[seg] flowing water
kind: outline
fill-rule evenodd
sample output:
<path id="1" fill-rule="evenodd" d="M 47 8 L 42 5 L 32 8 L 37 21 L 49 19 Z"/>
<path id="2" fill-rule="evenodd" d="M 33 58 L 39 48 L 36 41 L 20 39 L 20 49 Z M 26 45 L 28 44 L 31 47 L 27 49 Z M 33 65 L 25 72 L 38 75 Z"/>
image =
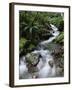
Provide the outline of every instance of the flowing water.
<path id="1" fill-rule="evenodd" d="M 53 36 L 49 38 L 49 39 L 41 42 L 41 45 L 44 45 L 49 43 L 53 41 L 59 34 L 58 28 L 51 24 L 50 24 L 52 29 L 51 33 Z"/>
<path id="2" fill-rule="evenodd" d="M 29 73 L 27 65 L 26 66 L 25 56 L 24 56 L 21 58 L 20 59 L 19 72 L 20 79 L 24 79 L 27 78 L 25 79 L 33 78 L 37 78 L 35 77 L 39 78 L 43 78 L 54 77 L 56 76 L 56 67 L 54 62 L 53 57 L 51 54 L 51 53 L 47 48 L 47 50 L 43 48 L 50 43 L 58 36 L 60 32 L 59 33 L 58 28 L 51 24 L 50 23 L 52 30 L 49 32 L 54 36 L 51 37 L 47 40 L 40 42 L 37 48 L 37 50 L 34 50 L 32 53 L 41 55 L 40 59 L 38 60 L 40 60 L 36 67 L 38 68 L 38 72 L 34 73 L 35 74 Z"/>

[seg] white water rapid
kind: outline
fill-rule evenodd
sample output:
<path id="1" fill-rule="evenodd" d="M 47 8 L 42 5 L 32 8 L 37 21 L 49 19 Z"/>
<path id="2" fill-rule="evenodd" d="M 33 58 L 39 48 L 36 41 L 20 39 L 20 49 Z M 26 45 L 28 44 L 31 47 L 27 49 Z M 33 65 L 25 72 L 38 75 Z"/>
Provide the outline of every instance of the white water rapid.
<path id="1" fill-rule="evenodd" d="M 41 47 L 39 50 L 35 50 L 31 53 L 35 53 L 41 55 L 40 60 L 36 67 L 38 68 L 38 72 L 36 72 L 35 77 L 39 78 L 43 78 L 54 77 L 56 76 L 56 69 L 54 61 L 52 56 L 51 55 L 50 51 L 49 50 L 45 50 Z M 20 61 L 19 70 L 19 74 L 20 78 L 24 79 L 27 78 L 25 79 L 33 78 L 33 75 L 32 77 L 31 73 L 28 72 L 28 68 L 27 68 L 25 60 L 25 56 L 23 56 Z M 51 24 L 50 23 L 52 30 L 50 33 L 52 33 L 53 36 L 51 37 L 47 40 L 40 42 L 40 44 L 41 46 L 49 43 L 53 41 L 59 34 L 59 32 L 57 27 Z"/>

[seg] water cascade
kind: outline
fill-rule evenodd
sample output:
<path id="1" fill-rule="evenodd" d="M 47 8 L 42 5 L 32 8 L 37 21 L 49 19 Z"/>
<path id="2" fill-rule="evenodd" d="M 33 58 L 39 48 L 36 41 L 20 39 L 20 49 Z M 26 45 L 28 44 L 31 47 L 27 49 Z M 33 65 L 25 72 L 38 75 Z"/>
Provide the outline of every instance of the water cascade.
<path id="1" fill-rule="evenodd" d="M 50 43 L 58 36 L 60 32 L 59 32 L 57 27 L 51 24 L 50 23 L 52 30 L 49 32 L 53 35 L 47 40 L 43 41 L 39 43 L 39 48 L 38 46 L 37 50 L 32 51 L 31 53 L 40 55 L 39 62 L 36 67 L 38 70 L 37 72 L 33 73 L 33 74 L 28 71 L 28 68 L 25 60 L 25 56 L 24 56 L 21 58 L 20 58 L 19 73 L 20 78 L 24 79 L 25 77 L 26 79 L 33 78 L 42 78 L 55 77 L 56 75 L 56 67 L 54 62 L 53 57 L 51 54 L 51 53 L 47 48 L 47 50 L 42 47 L 44 47 Z"/>

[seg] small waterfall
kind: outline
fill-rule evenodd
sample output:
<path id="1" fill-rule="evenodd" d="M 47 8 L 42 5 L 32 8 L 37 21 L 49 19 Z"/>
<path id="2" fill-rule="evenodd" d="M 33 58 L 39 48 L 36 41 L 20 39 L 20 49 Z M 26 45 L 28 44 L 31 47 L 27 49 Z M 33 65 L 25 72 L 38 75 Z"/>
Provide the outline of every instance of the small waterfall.
<path id="1" fill-rule="evenodd" d="M 49 32 L 54 36 L 51 37 L 47 40 L 40 42 L 39 45 L 40 47 L 36 50 L 35 50 L 31 53 L 35 53 L 41 55 L 39 63 L 37 64 L 38 72 L 36 72 L 37 79 L 38 78 L 43 78 L 52 77 L 56 76 L 56 69 L 54 61 L 52 56 L 51 55 L 50 51 L 49 50 L 45 50 L 44 51 L 43 46 L 51 42 L 58 36 L 60 32 L 59 32 L 57 27 L 52 24 L 50 24 L 52 29 L 53 30 Z M 22 79 L 27 78 L 25 79 L 32 78 L 31 72 L 30 74 L 28 71 L 28 69 L 26 65 L 25 58 L 25 56 L 23 56 L 24 58 L 21 60 L 20 58 L 20 64 L 19 69 L 20 67 L 19 72 L 20 75 L 19 75 Z"/>
<path id="2" fill-rule="evenodd" d="M 47 40 L 41 42 L 40 45 L 44 45 L 49 43 L 53 41 L 59 34 L 61 32 L 59 32 L 57 27 L 52 24 L 50 24 L 52 29 L 50 32 L 53 36 L 51 37 Z"/>
<path id="3" fill-rule="evenodd" d="M 42 57 L 40 60 L 39 64 L 37 66 L 39 69 L 38 76 L 36 77 L 40 78 L 43 78 L 52 77 L 56 75 L 56 69 L 54 68 L 56 68 L 54 63 L 53 58 L 48 50 L 41 50 L 39 51 L 35 51 L 32 53 L 39 53 Z M 53 62 L 53 66 L 52 68 L 49 64 L 49 62 Z"/>

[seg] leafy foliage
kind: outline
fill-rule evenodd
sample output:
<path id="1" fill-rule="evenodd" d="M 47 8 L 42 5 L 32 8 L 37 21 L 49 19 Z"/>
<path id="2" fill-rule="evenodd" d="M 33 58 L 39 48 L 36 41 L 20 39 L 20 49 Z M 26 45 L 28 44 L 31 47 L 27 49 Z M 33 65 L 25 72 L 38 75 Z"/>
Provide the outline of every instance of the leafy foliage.
<path id="1" fill-rule="evenodd" d="M 63 44 L 64 42 L 64 32 L 62 32 L 58 35 L 60 36 L 56 36 L 58 37 L 53 41 L 56 43 Z"/>
<path id="2" fill-rule="evenodd" d="M 63 23 L 64 25 L 63 16 L 62 18 L 61 13 L 46 12 L 42 12 L 28 11 L 20 11 L 19 14 L 19 26 L 20 36 L 19 40 L 21 40 L 19 42 L 20 46 L 19 44 L 20 54 L 24 54 L 23 55 L 27 53 L 28 52 L 32 51 L 37 45 L 40 41 L 48 39 L 51 35 L 50 30 L 52 29 L 50 25 L 51 24 L 57 25 L 56 26 L 60 29 L 58 30 L 63 31 Z M 62 35 L 58 37 L 58 39 L 54 42 L 58 42 L 58 40 L 64 40 L 62 39 L 61 39 L 63 34 Z"/>

